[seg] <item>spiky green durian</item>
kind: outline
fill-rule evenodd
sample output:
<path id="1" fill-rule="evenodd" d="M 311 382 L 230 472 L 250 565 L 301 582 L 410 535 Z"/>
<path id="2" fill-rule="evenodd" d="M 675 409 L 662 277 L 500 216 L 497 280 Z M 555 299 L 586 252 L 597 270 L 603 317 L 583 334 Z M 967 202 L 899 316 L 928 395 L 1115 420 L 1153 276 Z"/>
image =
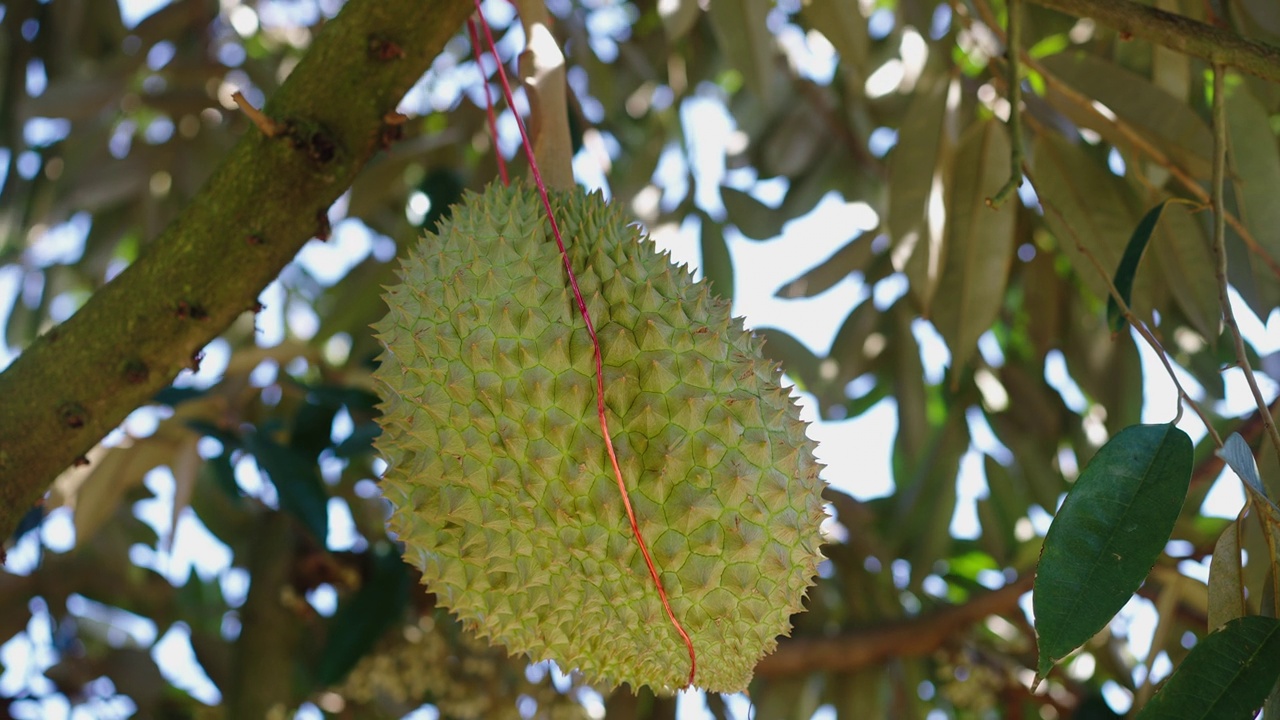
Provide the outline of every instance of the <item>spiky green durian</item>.
<path id="1" fill-rule="evenodd" d="M 385 349 L 377 375 L 384 401 L 377 447 L 389 464 L 381 487 L 394 508 L 389 523 L 437 599 L 479 633 L 518 652 L 580 670 L 590 681 L 674 690 L 685 685 L 690 667 L 686 647 L 666 616 L 628 523 L 596 413 L 593 350 L 538 197 L 531 189 L 494 185 L 462 202 L 435 235 L 428 235 L 402 265 L 401 283 L 387 290 L 388 315 L 375 326 Z M 698 662 L 695 684 L 711 691 L 744 690 L 757 661 L 775 647 L 816 573 L 823 507 L 813 445 L 775 365 L 761 356 L 761 341 L 730 316 L 729 305 L 653 250 L 635 227 L 598 195 L 553 192 L 552 203 L 602 348 L 609 425 L 633 506 L 675 613 L 693 640 Z"/>

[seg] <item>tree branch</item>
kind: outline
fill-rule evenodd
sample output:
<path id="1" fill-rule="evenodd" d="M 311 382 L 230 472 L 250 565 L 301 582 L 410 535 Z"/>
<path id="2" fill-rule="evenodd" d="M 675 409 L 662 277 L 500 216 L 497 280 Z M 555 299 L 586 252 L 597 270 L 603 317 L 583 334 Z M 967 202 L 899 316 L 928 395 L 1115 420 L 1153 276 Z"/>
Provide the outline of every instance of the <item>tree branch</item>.
<path id="1" fill-rule="evenodd" d="M 1280 48 L 1244 38 L 1232 32 L 1129 0 L 1029 0 L 1039 5 L 1078 17 L 1088 17 L 1123 33 L 1215 63 L 1231 66 L 1248 73 L 1275 82 L 1280 82 Z"/>
<path id="2" fill-rule="evenodd" d="M 197 352 L 254 304 L 257 296 L 312 236 L 326 235 L 328 207 L 349 185 L 361 167 L 383 144 L 386 117 L 466 19 L 472 5 L 466 0 L 352 0 L 318 35 L 311 49 L 262 112 L 283 130 L 272 139 L 253 129 L 241 139 L 180 217 L 120 276 L 93 295 L 73 317 L 34 341 L 0 377 L 0 536 L 8 536 L 56 476 L 194 362 Z"/>
<path id="3" fill-rule="evenodd" d="M 233 673 L 229 687 L 224 688 L 229 718 L 268 718 L 273 708 L 287 709 L 293 705 L 295 679 L 288 670 L 296 653 L 302 627 L 298 617 L 283 601 L 283 591 L 288 587 L 296 553 L 292 518 L 283 512 L 271 512 L 256 528 L 249 562 L 250 586 L 244 605 L 240 610 L 241 631 L 233 647 Z"/>
<path id="4" fill-rule="evenodd" d="M 892 623 L 887 623 L 833 637 L 794 638 L 782 641 L 774 653 L 762 659 L 755 668 L 755 677 L 774 677 L 803 674 L 819 671 L 850 672 L 881 663 L 889 657 L 923 657 L 932 653 L 959 630 L 992 615 L 1016 611 L 1018 599 L 1032 588 L 1035 573 L 1027 572 L 1016 581 L 999 589 L 976 596 L 965 604 L 949 606 L 917 617 Z"/>

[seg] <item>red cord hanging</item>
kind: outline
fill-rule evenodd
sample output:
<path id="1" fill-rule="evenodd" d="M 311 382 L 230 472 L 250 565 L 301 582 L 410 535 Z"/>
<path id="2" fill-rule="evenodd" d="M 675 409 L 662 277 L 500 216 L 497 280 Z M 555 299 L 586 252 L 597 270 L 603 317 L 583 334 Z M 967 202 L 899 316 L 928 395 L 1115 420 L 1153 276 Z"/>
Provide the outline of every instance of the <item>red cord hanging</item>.
<path id="1" fill-rule="evenodd" d="M 667 616 L 687 647 L 691 665 L 687 685 L 692 686 L 696 672 L 696 655 L 691 638 L 674 614 L 648 548 L 641 534 L 611 438 L 606 415 L 601 346 L 574 273 L 539 170 L 531 143 L 521 116 L 515 109 L 514 97 L 490 29 L 484 18 L 480 0 L 475 0 L 476 9 L 487 45 L 494 58 L 505 101 L 512 110 L 521 136 L 522 146 L 542 202 L 577 304 L 593 346 L 597 396 L 597 411 L 606 448 L 633 534 L 642 553 L 652 580 L 656 587 Z M 492 99 L 486 82 L 487 112 L 496 150 L 497 136 Z M 468 27 L 479 66 L 481 53 L 474 21 L 468 20 Z M 499 151 L 498 161 L 504 184 L 510 183 Z"/>

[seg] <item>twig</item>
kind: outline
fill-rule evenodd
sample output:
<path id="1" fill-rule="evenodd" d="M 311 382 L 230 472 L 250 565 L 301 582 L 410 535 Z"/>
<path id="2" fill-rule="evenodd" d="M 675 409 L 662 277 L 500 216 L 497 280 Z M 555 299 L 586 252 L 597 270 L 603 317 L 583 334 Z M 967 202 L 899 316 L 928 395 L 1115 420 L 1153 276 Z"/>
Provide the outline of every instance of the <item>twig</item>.
<path id="1" fill-rule="evenodd" d="M 1213 67 L 1214 74 L 1212 99 L 1214 151 L 1212 169 L 1212 204 L 1214 215 L 1213 250 L 1217 261 L 1215 270 L 1223 319 L 1233 338 L 1235 354 L 1262 418 L 1263 425 L 1277 453 L 1280 454 L 1280 435 L 1258 385 L 1249 361 L 1243 337 L 1239 329 L 1229 297 L 1228 266 L 1225 244 L 1224 183 L 1227 140 L 1226 107 L 1224 80 L 1226 67 L 1216 62 Z"/>
<path id="2" fill-rule="evenodd" d="M 1196 401 L 1190 397 L 1178 379 L 1166 352 L 1159 341 L 1143 323 L 1135 316 L 1130 307 L 1114 284 L 1111 276 L 1096 257 L 1084 244 L 1074 229 L 1057 208 L 1037 189 L 1036 193 L 1046 211 L 1053 213 L 1070 234 L 1076 247 L 1093 266 L 1106 285 L 1109 293 L 1115 300 L 1126 320 L 1154 350 L 1172 381 L 1182 401 L 1186 403 L 1196 412 L 1217 447 L 1223 447 L 1222 439 L 1206 414 Z M 1033 188 L 1037 188 L 1037 184 L 1032 174 L 1027 170 L 1026 175 Z M 1173 422 L 1180 420 L 1182 411 L 1180 402 L 1177 414 Z"/>
<path id="3" fill-rule="evenodd" d="M 1230 31 L 1128 0 L 1031 0 L 1039 5 L 1079 17 L 1087 17 L 1123 33 L 1218 64 L 1232 66 L 1250 74 L 1275 82 L 1280 82 L 1280 48 L 1244 38 Z"/>
<path id="4" fill-rule="evenodd" d="M 1210 204 L 1210 196 L 1190 174 L 1163 151 L 1118 117 L 1109 117 L 1100 112 L 1091 99 L 1083 95 L 1048 71 L 1043 65 L 1024 51 L 1020 55 L 1021 62 L 1041 76 L 1046 85 L 1093 118 L 1097 124 L 1108 127 L 1133 147 L 1136 152 L 1147 157 L 1166 170 L 1195 198 L 1206 207 Z M 1227 213 L 1226 220 L 1251 252 L 1263 262 L 1274 276 L 1280 279 L 1280 261 L 1270 256 L 1235 214 Z M 982 21 L 999 37 L 1001 30 L 990 8 L 984 0 L 975 0 L 974 5 L 982 17 Z"/>
<path id="5" fill-rule="evenodd" d="M 1020 78 L 1019 58 L 1021 47 L 1022 4 L 1021 0 L 1009 0 L 1007 7 L 1007 16 L 1008 30 L 1005 43 L 1008 66 L 1008 100 L 1010 104 L 1008 124 L 1012 148 L 1010 162 L 1010 177 L 995 196 L 986 200 L 986 204 L 993 209 L 997 209 L 1022 183 L 1022 169 L 1024 150 L 1021 117 L 1022 92 Z"/>
<path id="6" fill-rule="evenodd" d="M 286 132 L 284 126 L 264 114 L 250 103 L 238 89 L 233 93 L 232 98 L 239 108 L 266 137 L 271 138 Z"/>
<path id="7" fill-rule="evenodd" d="M 817 671 L 848 672 L 882 664 L 884 660 L 893 657 L 924 657 L 934 652 L 959 630 L 993 615 L 1000 615 L 1018 612 L 1018 599 L 1033 587 L 1034 573 L 1026 572 L 1015 581 L 999 589 L 974 596 L 967 603 L 950 606 L 906 620 L 879 623 L 875 626 L 832 637 L 799 637 L 782 641 L 776 651 L 762 659 L 755 668 L 756 677 L 778 677 L 805 674 Z"/>

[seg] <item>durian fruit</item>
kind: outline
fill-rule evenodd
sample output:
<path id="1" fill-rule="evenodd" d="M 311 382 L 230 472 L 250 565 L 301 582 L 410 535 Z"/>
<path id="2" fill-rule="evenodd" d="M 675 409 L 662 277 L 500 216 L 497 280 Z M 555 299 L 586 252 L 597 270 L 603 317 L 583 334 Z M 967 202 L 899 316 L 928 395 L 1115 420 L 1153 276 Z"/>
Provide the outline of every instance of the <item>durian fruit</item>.
<path id="1" fill-rule="evenodd" d="M 593 349 L 536 191 L 493 184 L 481 195 L 470 194 L 403 262 L 400 282 L 385 293 L 390 313 L 374 327 L 385 348 L 376 376 L 384 402 L 377 448 L 389 464 L 381 488 L 394 508 L 388 524 L 438 600 L 480 635 L 538 661 L 549 659 L 602 685 L 630 684 L 668 693 L 685 686 L 691 666 L 686 647 L 666 615 L 627 519 L 597 418 Z M 602 196 L 553 192 L 550 198 L 602 348 L 609 427 L 638 521 L 675 614 L 692 639 L 697 658 L 695 686 L 730 693 L 745 689 L 757 661 L 775 647 L 816 574 L 823 510 L 813 445 L 775 365 L 761 356 L 762 341 L 730 317 L 729 305 L 660 254 Z"/>

